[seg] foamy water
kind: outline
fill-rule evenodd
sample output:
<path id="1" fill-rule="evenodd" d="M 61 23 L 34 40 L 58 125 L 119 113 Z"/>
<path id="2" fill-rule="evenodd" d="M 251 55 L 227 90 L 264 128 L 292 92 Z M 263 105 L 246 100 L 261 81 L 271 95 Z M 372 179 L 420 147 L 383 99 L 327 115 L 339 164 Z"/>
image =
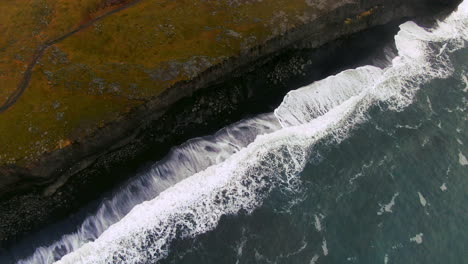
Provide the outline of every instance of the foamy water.
<path id="1" fill-rule="evenodd" d="M 456 12 L 432 30 L 426 30 L 411 22 L 403 24 L 395 40 L 399 53 L 390 66 L 384 69 L 368 66 L 349 70 L 289 93 L 274 113 L 245 121 L 221 131 L 212 138 L 197 139 L 173 150 L 167 158 L 154 166 L 148 174 L 135 180 L 111 201 L 101 207 L 96 215 L 88 218 L 77 233 L 65 236 L 53 246 L 38 249 L 32 257 L 18 263 L 51 263 L 57 260 L 56 248 L 64 246 L 69 253 L 55 263 L 153 263 L 167 256 L 171 242 L 177 238 L 194 237 L 214 229 L 222 216 L 237 214 L 241 211 L 250 213 L 260 206 L 273 189 L 278 188 L 286 192 L 297 192 L 301 185 L 301 179 L 297 177 L 306 165 L 317 144 L 338 144 L 347 138 L 357 125 L 366 122 L 368 110 L 376 106 L 393 111 L 401 111 L 411 104 L 421 85 L 436 78 L 448 78 L 454 71 L 448 54 L 465 47 L 467 40 L 467 5 L 465 1 Z M 392 212 L 396 196 L 387 204 L 382 206 L 382 212 Z M 323 255 L 328 255 L 327 241 L 323 240 Z M 320 220 L 316 218 L 317 229 L 322 230 Z M 131 185 L 137 186 L 138 192 L 131 192 Z"/>

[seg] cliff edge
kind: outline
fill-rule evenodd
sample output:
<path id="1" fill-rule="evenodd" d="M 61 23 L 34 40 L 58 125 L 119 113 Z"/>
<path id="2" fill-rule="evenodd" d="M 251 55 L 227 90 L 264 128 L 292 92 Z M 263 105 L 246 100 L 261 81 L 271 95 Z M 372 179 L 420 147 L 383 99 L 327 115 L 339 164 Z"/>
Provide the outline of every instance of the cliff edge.
<path id="1" fill-rule="evenodd" d="M 62 216 L 105 189 L 106 183 L 119 180 L 108 175 L 112 166 L 128 161 L 148 150 L 148 138 L 166 148 L 192 136 L 191 130 L 216 120 L 216 111 L 227 116 L 257 91 L 210 90 L 209 102 L 205 99 L 201 103 L 194 94 L 218 83 L 230 74 L 241 74 L 250 67 L 292 45 L 305 45 L 309 48 L 315 48 L 341 37 L 375 26 L 408 17 L 432 15 L 456 6 L 457 0 L 254 0 L 147 1 L 143 0 L 98 0 L 76 1 L 34 0 L 24 4 L 14 0 L 0 2 L 1 19 L 0 63 L 0 241 L 7 241 Z M 202 116 L 191 116 L 186 114 L 197 104 L 206 111 Z M 229 104 L 221 105 L 227 99 Z"/>

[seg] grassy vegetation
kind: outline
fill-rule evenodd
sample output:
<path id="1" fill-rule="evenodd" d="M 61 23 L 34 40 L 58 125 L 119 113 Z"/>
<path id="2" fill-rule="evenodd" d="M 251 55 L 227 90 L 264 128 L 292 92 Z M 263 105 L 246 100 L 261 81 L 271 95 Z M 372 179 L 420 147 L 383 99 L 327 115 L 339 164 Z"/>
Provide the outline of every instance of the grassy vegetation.
<path id="1" fill-rule="evenodd" d="M 99 9 L 102 0 L 76 0 L 72 1 L 64 0 L 1 0 L 0 5 L 0 81 L 1 85 L 0 94 L 0 103 L 3 103 L 6 99 L 17 86 L 23 75 L 22 75 L 34 52 L 40 45 L 57 38 L 65 34 L 78 26 L 82 23 L 98 15 L 110 7 L 102 7 L 103 10 Z"/>
<path id="2" fill-rule="evenodd" d="M 266 0 L 262 1 L 246 0 L 162 0 L 156 1 L 144 0 L 136 5 L 108 16 L 85 29 L 48 48 L 33 71 L 31 82 L 25 93 L 15 105 L 0 115 L 0 164 L 14 164 L 25 165 L 38 159 L 42 154 L 67 145 L 85 137 L 97 127 L 102 126 L 150 98 L 157 95 L 178 81 L 191 79 L 209 67 L 283 32 L 315 16 L 320 10 L 330 8 L 323 4 L 318 7 L 303 0 Z M 41 44 L 65 34 L 90 19 L 110 10 L 115 7 L 103 4 L 102 0 L 1 0 L 0 5 L 0 34 L 5 37 L 0 38 L 0 103 L 15 89 L 34 50 Z M 18 53 L 24 60 L 18 59 Z"/>

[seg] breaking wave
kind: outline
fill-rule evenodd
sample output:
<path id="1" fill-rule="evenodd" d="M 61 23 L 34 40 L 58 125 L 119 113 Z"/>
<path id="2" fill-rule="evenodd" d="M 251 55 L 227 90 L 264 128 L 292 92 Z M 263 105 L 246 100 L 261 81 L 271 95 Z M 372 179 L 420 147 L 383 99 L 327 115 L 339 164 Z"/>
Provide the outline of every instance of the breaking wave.
<path id="1" fill-rule="evenodd" d="M 222 162 L 236 152 L 242 149 L 252 142 L 259 135 L 277 130 L 281 127 L 272 114 L 264 114 L 235 123 L 222 129 L 215 134 L 210 136 L 192 139 L 181 145 L 170 150 L 169 154 L 162 160 L 153 165 L 148 171 L 133 179 L 116 192 L 111 199 L 103 201 L 96 212 L 92 215 L 86 218 L 76 232 L 62 236 L 61 239 L 46 247 L 40 247 L 36 249 L 33 256 L 26 260 L 21 261 L 17 263 L 52 263 L 67 254 L 77 249 L 87 242 L 95 240 L 108 228 L 121 219 L 136 205 L 155 197 L 164 190 L 184 179 L 215 164 Z"/>
<path id="2" fill-rule="evenodd" d="M 298 175 L 303 169 L 318 144 L 336 144 L 346 139 L 357 125 L 365 121 L 370 108 L 380 109 L 384 111 L 400 111 L 411 104 L 420 86 L 433 79 L 450 77 L 454 70 L 450 61 L 450 53 L 465 47 L 468 39 L 467 5 L 464 1 L 456 12 L 432 29 L 424 29 L 412 22 L 405 23 L 395 38 L 398 55 L 386 69 L 369 66 L 349 70 L 289 93 L 274 113 L 245 121 L 221 131 L 211 138 L 198 139 L 191 141 L 172 151 L 167 158 L 154 166 L 152 170 L 128 185 L 86 222 L 72 239 L 64 238 L 51 247 L 38 249 L 32 257 L 18 263 L 52 263 L 64 254 L 56 255 L 59 247 L 65 247 L 67 254 L 55 263 L 72 263 L 154 263 L 168 255 L 171 242 L 175 239 L 193 237 L 214 229 L 223 215 L 234 215 L 240 212 L 250 213 L 261 205 L 270 192 L 276 188 L 286 191 L 295 192 L 301 187 L 301 181 Z"/>

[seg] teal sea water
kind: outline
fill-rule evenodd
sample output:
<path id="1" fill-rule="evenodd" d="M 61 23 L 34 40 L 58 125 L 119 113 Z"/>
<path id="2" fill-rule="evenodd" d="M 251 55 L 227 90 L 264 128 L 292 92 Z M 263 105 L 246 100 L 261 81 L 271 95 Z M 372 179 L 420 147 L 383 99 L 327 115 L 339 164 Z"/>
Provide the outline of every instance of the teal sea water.
<path id="1" fill-rule="evenodd" d="M 467 102 L 468 85 L 466 81 L 468 50 L 464 49 L 450 55 L 456 69 L 452 76 L 443 80 L 433 80 L 422 86 L 412 104 L 400 112 L 383 110 L 376 106 L 371 109 L 367 121 L 359 126 L 342 144 L 320 146 L 317 151 L 321 155 L 309 157 L 306 168 L 297 176 L 300 182 L 296 190 L 284 192 L 280 187 L 274 189 L 259 208 L 249 215 L 245 214 L 226 216 L 222 218 L 218 227 L 212 231 L 192 239 L 179 240 L 162 263 L 465 263 L 468 259 L 468 193 Z"/>
<path id="2" fill-rule="evenodd" d="M 468 140 L 467 132 L 468 58 L 468 6 L 464 1 L 456 12 L 432 29 L 424 29 L 411 22 L 404 23 L 394 39 L 398 53 L 385 68 L 369 66 L 348 70 L 289 93 L 275 111 L 233 124 L 212 136 L 192 140 L 172 151 L 168 157 L 132 181 L 111 199 L 104 201 L 96 213 L 88 217 L 76 232 L 64 235 L 52 244 L 37 248 L 32 256 L 22 259 L 19 263 L 288 263 L 466 263 L 468 258 Z"/>

